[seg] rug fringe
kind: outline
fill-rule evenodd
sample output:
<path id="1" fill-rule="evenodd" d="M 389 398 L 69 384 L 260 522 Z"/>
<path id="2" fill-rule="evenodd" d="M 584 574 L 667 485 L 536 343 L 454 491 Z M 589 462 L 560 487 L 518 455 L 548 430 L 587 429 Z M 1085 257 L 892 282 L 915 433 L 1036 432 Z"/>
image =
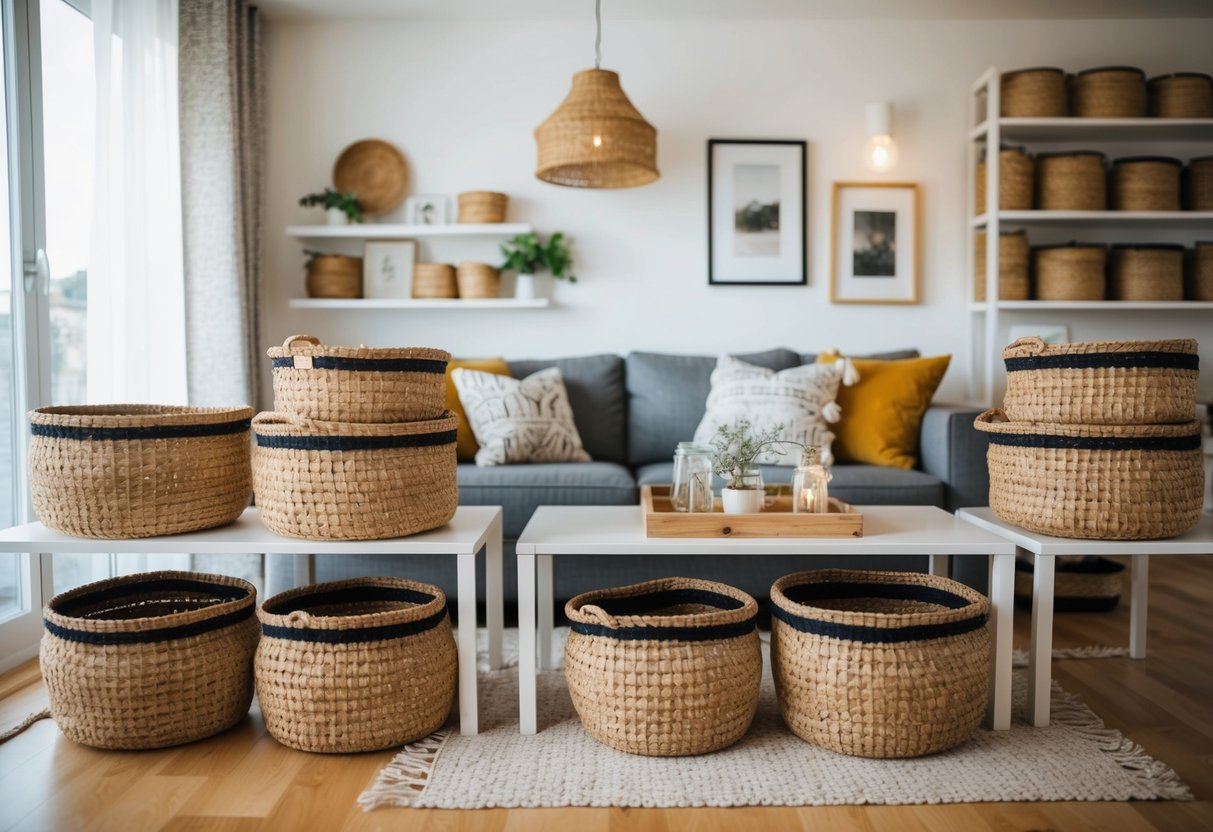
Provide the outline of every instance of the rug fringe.
<path id="1" fill-rule="evenodd" d="M 360 795 L 357 802 L 364 812 L 388 806 L 409 807 L 424 794 L 429 784 L 435 764 L 452 731 L 448 729 L 438 731 L 425 738 L 406 745 L 396 755 L 389 764 L 378 773 L 373 784 Z"/>
<path id="2" fill-rule="evenodd" d="M 1077 647 L 1052 649 L 1052 660 L 1079 659 L 1098 659 L 1122 657 L 1129 655 L 1129 648 L 1100 645 L 1089 645 Z M 1014 667 L 1026 667 L 1028 663 L 1028 651 L 1016 648 L 1013 652 L 1012 662 Z"/>

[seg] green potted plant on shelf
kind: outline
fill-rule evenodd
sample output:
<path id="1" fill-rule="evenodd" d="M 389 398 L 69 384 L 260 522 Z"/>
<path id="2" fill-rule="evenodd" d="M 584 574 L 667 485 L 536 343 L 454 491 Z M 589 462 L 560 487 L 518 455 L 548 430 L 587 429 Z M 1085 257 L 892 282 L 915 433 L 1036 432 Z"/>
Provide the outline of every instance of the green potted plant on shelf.
<path id="1" fill-rule="evenodd" d="M 748 514 L 762 512 L 765 494 L 763 479 L 757 458 L 768 450 L 781 454 L 785 451 L 775 446 L 792 445 L 804 448 L 799 442 L 778 439 L 786 427 L 781 423 L 764 432 L 753 431 L 750 421 L 742 418 L 731 425 L 723 424 L 718 427 L 712 441 L 715 451 L 713 462 L 714 473 L 726 479 L 728 484 L 721 491 L 723 511 L 728 514 Z"/>
<path id="2" fill-rule="evenodd" d="M 325 188 L 324 192 L 308 194 L 300 198 L 299 205 L 306 207 L 320 206 L 325 208 L 328 225 L 343 225 L 351 223 L 364 223 L 364 217 L 361 207 L 354 192 L 338 192 L 330 188 Z"/>
<path id="3" fill-rule="evenodd" d="M 542 242 L 536 234 L 528 232 L 516 236 L 501 245 L 501 250 L 506 259 L 500 269 L 513 271 L 517 274 L 515 293 L 516 299 L 530 299 L 535 297 L 535 285 L 534 276 L 540 269 L 547 269 L 554 278 L 576 282 L 577 278 L 572 272 L 572 259 L 563 232 L 553 233 L 546 243 Z"/>

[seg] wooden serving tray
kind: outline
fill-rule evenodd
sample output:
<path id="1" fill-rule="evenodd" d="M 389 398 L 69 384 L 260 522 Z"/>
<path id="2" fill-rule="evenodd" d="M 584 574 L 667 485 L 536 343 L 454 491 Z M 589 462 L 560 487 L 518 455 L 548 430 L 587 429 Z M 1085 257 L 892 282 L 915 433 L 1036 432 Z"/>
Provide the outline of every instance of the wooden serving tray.
<path id="1" fill-rule="evenodd" d="M 675 511 L 670 498 L 671 485 L 641 486 L 641 506 L 644 516 L 645 536 L 655 538 L 732 538 L 787 537 L 822 538 L 863 537 L 863 515 L 846 502 L 833 498 L 829 502 L 830 511 L 822 514 L 793 512 L 791 495 L 785 490 L 774 497 L 774 504 L 766 507 L 761 514 L 724 514 L 721 509 L 721 500 L 716 498 L 714 513 L 691 513 Z"/>

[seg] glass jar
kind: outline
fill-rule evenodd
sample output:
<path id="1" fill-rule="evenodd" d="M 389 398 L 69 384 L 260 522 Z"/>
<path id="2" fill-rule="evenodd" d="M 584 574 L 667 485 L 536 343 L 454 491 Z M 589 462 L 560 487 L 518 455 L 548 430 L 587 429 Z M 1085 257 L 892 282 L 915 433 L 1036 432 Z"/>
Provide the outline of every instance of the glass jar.
<path id="1" fill-rule="evenodd" d="M 682 442 L 677 446 L 674 457 L 673 482 L 671 490 L 671 502 L 676 511 L 703 513 L 713 511 L 713 502 L 714 496 L 712 491 L 714 450 L 713 446 L 689 442 Z"/>
<path id="2" fill-rule="evenodd" d="M 828 483 L 832 476 L 826 468 L 818 462 L 818 455 L 815 448 L 808 448 L 804 452 L 793 476 L 793 513 L 825 513 L 829 512 Z"/>

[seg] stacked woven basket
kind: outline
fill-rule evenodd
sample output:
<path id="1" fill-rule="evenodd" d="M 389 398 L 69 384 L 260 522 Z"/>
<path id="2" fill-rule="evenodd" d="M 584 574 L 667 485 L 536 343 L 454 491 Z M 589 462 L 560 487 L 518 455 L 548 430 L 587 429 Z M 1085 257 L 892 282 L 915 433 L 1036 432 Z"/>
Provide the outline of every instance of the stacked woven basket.
<path id="1" fill-rule="evenodd" d="M 271 530 L 286 536 L 319 540 L 364 540 L 406 536 L 443 525 L 453 516 L 457 503 L 456 466 L 456 418 L 444 407 L 445 371 L 450 353 L 432 348 L 327 347 L 310 335 L 298 335 L 267 351 L 272 361 L 276 411 L 258 414 L 254 420 L 253 483 L 262 519 Z"/>

